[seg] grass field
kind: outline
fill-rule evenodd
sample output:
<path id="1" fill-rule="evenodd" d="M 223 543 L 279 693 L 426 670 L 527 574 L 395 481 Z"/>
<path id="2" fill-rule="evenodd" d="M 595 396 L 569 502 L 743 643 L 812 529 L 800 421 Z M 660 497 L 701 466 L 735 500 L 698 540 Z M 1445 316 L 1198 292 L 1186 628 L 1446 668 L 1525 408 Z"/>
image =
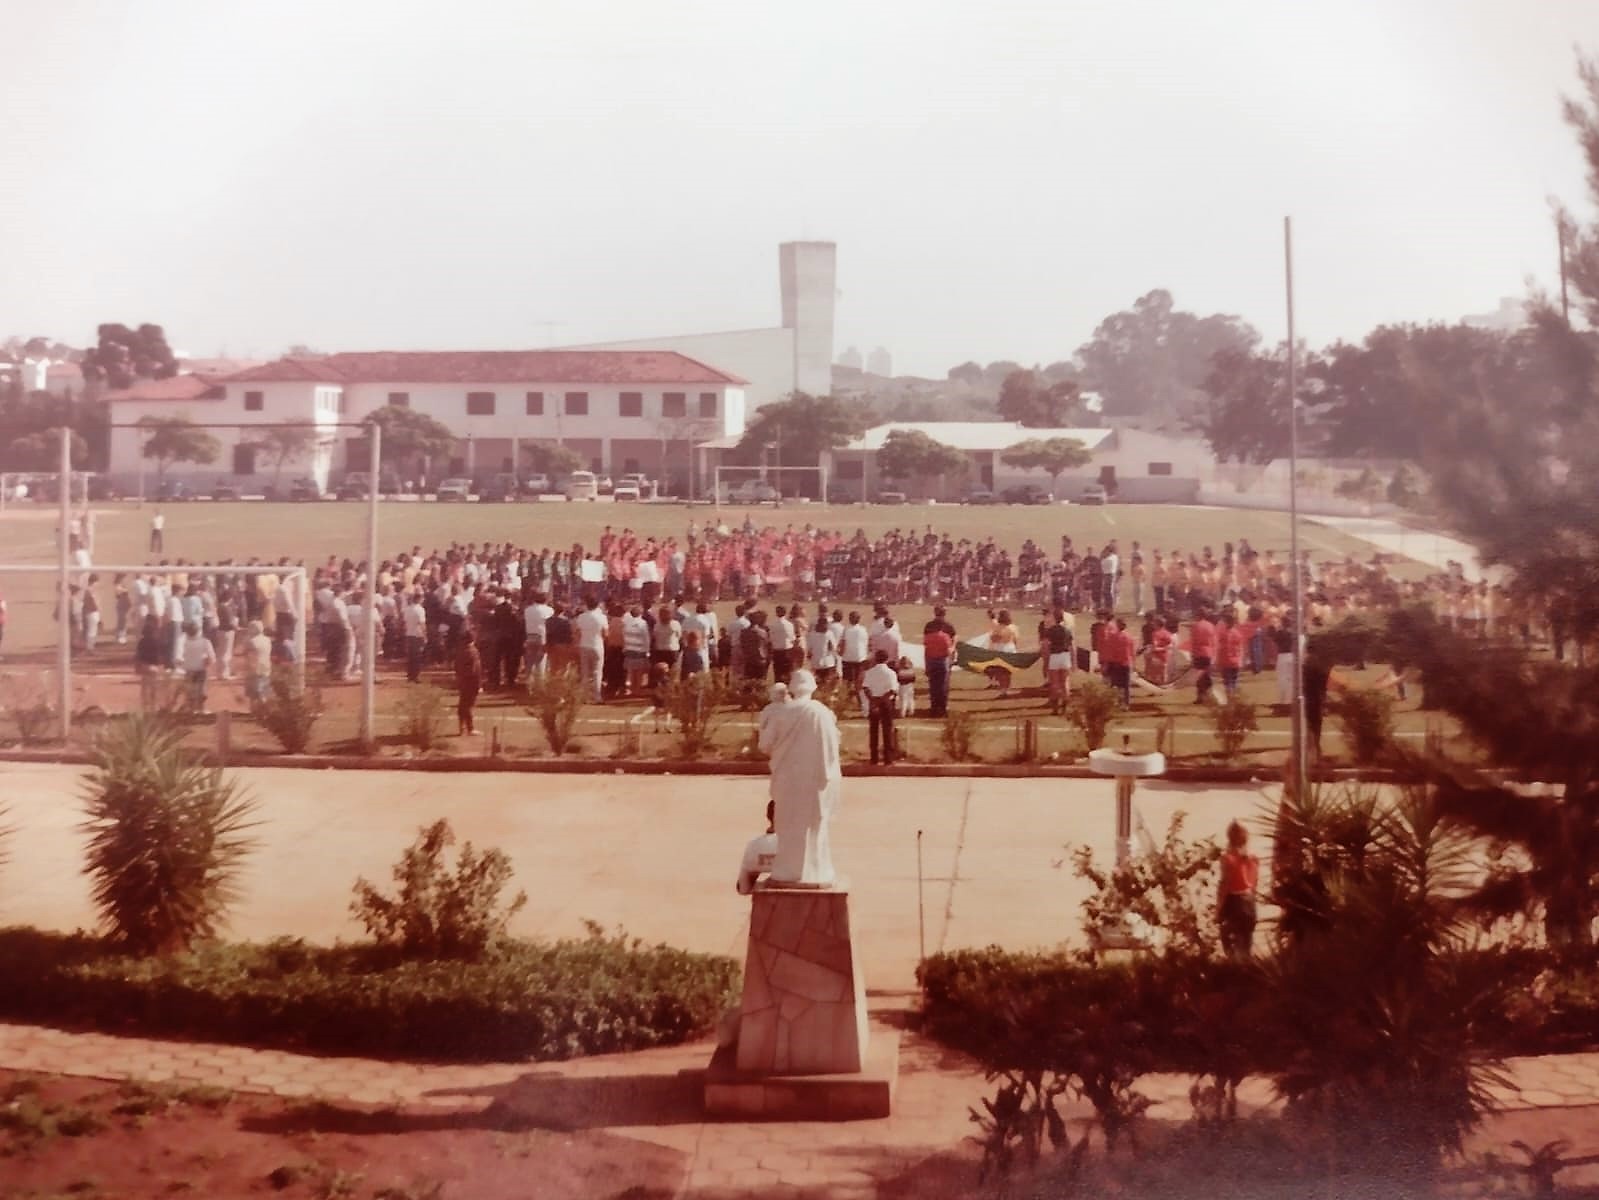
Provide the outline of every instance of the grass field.
<path id="1" fill-rule="evenodd" d="M 1198 550 L 1245 538 L 1259 550 L 1287 551 L 1288 519 L 1280 513 L 1167 506 L 1048 507 L 874 506 L 793 506 L 751 512 L 758 523 L 879 532 L 929 527 L 958 539 L 991 537 L 1014 551 L 1030 536 L 1052 553 L 1065 533 L 1081 546 L 1117 538 L 1124 552 L 1137 540 L 1146 548 Z M 545 504 L 461 505 L 388 501 L 380 506 L 380 558 L 418 547 L 425 552 L 454 543 L 511 543 L 533 549 L 595 543 L 606 523 L 655 536 L 682 535 L 691 519 L 701 525 L 715 519 L 711 508 L 671 505 Z M 364 558 L 366 505 L 332 502 L 311 505 L 194 502 L 166 506 L 166 558 L 199 561 L 291 558 L 314 566 L 333 557 Z M 1081 753 L 1075 732 L 1047 712 L 1041 695 L 1017 695 L 999 702 L 976 676 L 957 675 L 953 707 L 973 712 L 983 725 L 976 748 L 983 758 L 998 762 L 1014 754 L 1017 721 L 1038 720 L 1040 757 Z M 10 610 L 1 667 L 12 687 L 38 681 L 53 662 L 53 575 L 0 573 L 0 585 Z M 1132 732 L 1135 744 L 1153 745 L 1156 726 L 1168 715 L 1176 720 L 1178 754 L 1203 755 L 1211 749 L 1209 717 L 1187 692 L 1141 700 L 1115 727 Z M 96 561 L 131 565 L 145 563 L 150 506 L 96 505 Z M 669 753 L 669 736 L 626 726 L 638 706 L 618 704 L 590 710 L 579 733 L 584 752 L 605 755 L 627 751 L 636 736 L 646 756 Z M 55 511 L 45 506 L 21 506 L 0 515 L 0 557 L 7 561 L 54 563 Z M 133 704 L 129 649 L 112 647 L 85 667 L 89 700 L 113 710 Z M 542 750 L 542 737 L 516 697 L 486 697 L 479 714 L 483 729 L 500 723 L 503 743 L 513 752 Z M 1270 710 L 1275 686 L 1264 677 L 1245 682 L 1245 695 L 1260 706 L 1261 731 L 1248 744 L 1263 763 L 1278 760 L 1287 743 L 1287 718 Z M 319 742 L 336 742 L 353 737 L 357 687 L 331 685 Z M 1318 558 L 1372 552 L 1367 543 L 1304 520 L 1300 542 Z M 919 759 L 941 758 L 938 722 L 912 721 L 906 726 L 910 754 Z M 380 734 L 396 726 L 388 713 L 403 682 L 383 673 L 378 700 Z M 729 755 L 748 739 L 747 716 L 732 714 L 720 737 Z M 865 758 L 864 722 L 845 723 L 846 754 Z M 905 628 L 917 632 L 930 614 L 922 606 L 898 605 L 895 613 Z M 977 632 L 987 623 L 980 611 L 957 608 L 950 615 L 959 630 Z M 244 708 L 232 685 L 215 685 L 213 702 Z M 1425 724 L 1419 713 L 1401 713 L 1401 728 L 1414 734 Z M 110 580 L 103 579 L 101 599 L 110 629 Z M 744 509 L 723 509 L 729 524 L 743 521 Z M 1329 722 L 1328 750 L 1337 752 L 1336 725 Z M 240 728 L 247 746 L 260 732 Z M 1025 633 L 1034 621 L 1017 617 Z M 1040 683 L 1035 672 L 1019 683 Z"/>

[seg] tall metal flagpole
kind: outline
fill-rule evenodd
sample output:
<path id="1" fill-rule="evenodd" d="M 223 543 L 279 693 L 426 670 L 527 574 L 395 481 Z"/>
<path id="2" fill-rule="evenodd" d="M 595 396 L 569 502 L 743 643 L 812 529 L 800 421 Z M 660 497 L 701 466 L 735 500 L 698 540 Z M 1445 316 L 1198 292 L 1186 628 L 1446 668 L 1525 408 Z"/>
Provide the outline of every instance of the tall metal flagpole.
<path id="1" fill-rule="evenodd" d="M 70 583 L 70 533 L 71 451 L 72 429 L 64 426 L 61 430 L 59 492 L 59 573 L 57 594 L 58 614 L 58 653 L 60 728 L 63 744 L 67 741 L 71 732 L 72 714 Z"/>
<path id="2" fill-rule="evenodd" d="M 1307 778 L 1307 753 L 1303 695 L 1304 657 L 1307 641 L 1304 623 L 1303 588 L 1298 532 L 1297 473 L 1298 441 L 1297 396 L 1297 351 L 1295 335 L 1291 217 L 1284 216 L 1284 237 L 1287 323 L 1287 355 L 1289 440 L 1290 576 L 1293 621 L 1292 638 L 1293 668 L 1291 722 L 1291 761 L 1294 795 L 1298 800 L 1304 796 Z"/>
<path id="3" fill-rule="evenodd" d="M 378 543 L 378 501 L 380 489 L 381 425 L 374 421 L 369 423 L 370 452 L 367 539 L 367 564 L 365 594 L 362 609 L 362 627 L 360 631 L 363 663 L 360 726 L 360 740 L 363 748 L 370 748 L 374 739 L 374 716 L 377 636 L 374 618 L 377 603 Z"/>

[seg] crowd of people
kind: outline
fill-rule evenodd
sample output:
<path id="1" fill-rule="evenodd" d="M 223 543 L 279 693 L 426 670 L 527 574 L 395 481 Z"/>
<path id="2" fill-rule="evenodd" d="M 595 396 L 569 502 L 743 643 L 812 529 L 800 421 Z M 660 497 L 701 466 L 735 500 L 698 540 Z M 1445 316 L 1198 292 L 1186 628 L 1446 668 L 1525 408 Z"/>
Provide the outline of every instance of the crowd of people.
<path id="1" fill-rule="evenodd" d="M 333 558 L 308 569 L 307 643 L 333 681 L 357 678 L 369 623 L 380 660 L 402 664 L 413 682 L 429 667 L 453 669 L 462 697 L 462 731 L 472 732 L 471 706 L 480 692 L 513 688 L 533 673 L 572 668 L 593 702 L 654 696 L 664 681 L 719 669 L 740 680 L 783 682 L 803 664 L 826 686 L 839 679 L 856 694 L 891 756 L 891 719 L 916 713 L 920 683 L 932 718 L 947 714 L 950 676 L 962 635 L 947 616 L 954 606 L 988 607 L 987 624 L 963 632 L 1011 658 L 989 668 L 1001 696 L 1036 659 L 1049 704 L 1057 710 L 1069 703 L 1073 671 L 1099 671 L 1129 705 L 1135 691 L 1193 685 L 1197 704 L 1236 694 L 1243 673 L 1276 672 L 1281 703 L 1291 691 L 1296 645 L 1291 616 L 1294 564 L 1243 539 L 1193 551 L 1113 541 L 1080 547 L 1065 535 L 1053 556 L 1031 538 L 1014 555 L 991 538 L 959 539 L 932 529 L 892 530 L 875 537 L 794 525 L 759 527 L 748 517 L 738 526 L 689 523 L 683 537 L 653 537 L 606 525 L 594 545 L 535 549 L 506 543 L 413 547 L 377 564 L 370 612 L 366 564 Z M 182 676 L 196 709 L 206 704 L 206 679 L 232 679 L 240 653 L 246 694 L 263 697 L 273 664 L 293 662 L 299 611 L 288 560 L 243 573 L 163 559 L 141 573 L 104 578 L 93 570 L 85 544 L 93 535 L 74 525 L 70 617 L 75 652 L 90 655 L 133 641 L 135 666 L 148 692 L 165 676 Z M 1535 623 L 1500 587 L 1467 581 L 1457 568 L 1422 580 L 1395 578 L 1383 556 L 1314 560 L 1307 550 L 1298 564 L 1309 628 L 1418 602 L 1430 604 L 1463 635 L 1530 634 Z M 919 631 L 901 628 L 893 607 L 931 605 L 934 614 Z M 1024 631 L 1013 612 L 1039 611 L 1036 629 Z"/>

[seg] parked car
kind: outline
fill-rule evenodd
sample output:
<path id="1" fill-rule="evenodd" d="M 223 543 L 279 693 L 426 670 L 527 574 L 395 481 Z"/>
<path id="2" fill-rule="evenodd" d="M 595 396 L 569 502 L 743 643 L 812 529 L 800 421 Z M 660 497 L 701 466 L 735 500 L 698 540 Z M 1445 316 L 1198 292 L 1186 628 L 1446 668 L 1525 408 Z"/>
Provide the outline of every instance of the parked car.
<path id="1" fill-rule="evenodd" d="M 521 485 L 517 477 L 510 473 L 497 473 L 490 478 L 487 483 L 480 488 L 478 493 L 480 502 L 513 502 L 519 497 Z"/>
<path id="2" fill-rule="evenodd" d="M 472 480 L 465 478 L 457 477 L 443 480 L 435 490 L 435 500 L 439 502 L 465 502 L 469 500 L 472 489 Z"/>
<path id="3" fill-rule="evenodd" d="M 1004 502 L 1010 504 L 1043 505 L 1053 503 L 1053 498 L 1048 489 L 1039 484 L 1030 483 L 1015 486 L 1004 490 L 1001 495 Z"/>
<path id="4" fill-rule="evenodd" d="M 230 480 L 220 479 L 213 486 L 210 498 L 214 501 L 238 501 L 242 497 L 237 485 Z"/>
<path id="5" fill-rule="evenodd" d="M 590 471 L 574 471 L 568 477 L 565 484 L 565 493 L 568 500 L 595 500 L 599 494 L 596 476 Z"/>
<path id="6" fill-rule="evenodd" d="M 1101 483 L 1091 483 L 1084 486 L 1079 498 L 1079 503 L 1085 505 L 1106 505 L 1109 501 L 1108 491 Z"/>
<path id="7" fill-rule="evenodd" d="M 875 498 L 875 503 L 883 505 L 903 505 L 907 503 L 907 496 L 902 491 L 880 491 Z"/>
<path id="8" fill-rule="evenodd" d="M 294 479 L 290 486 L 288 496 L 289 501 L 318 501 L 322 499 L 322 492 L 320 487 L 314 479 L 307 477 L 302 477 Z"/>
<path id="9" fill-rule="evenodd" d="M 763 479 L 751 479 L 743 482 L 732 488 L 728 495 L 729 502 L 739 504 L 775 503 L 781 500 L 781 494 L 777 487 Z"/>
<path id="10" fill-rule="evenodd" d="M 637 501 L 642 499 L 645 485 L 644 476 L 636 474 L 631 474 L 620 477 L 613 488 L 613 499 L 617 501 Z"/>
<path id="11" fill-rule="evenodd" d="M 827 486 L 826 501 L 831 504 L 851 504 L 856 502 L 859 497 L 859 490 L 847 484 L 832 483 Z"/>
<path id="12" fill-rule="evenodd" d="M 535 473 L 529 475 L 522 480 L 521 487 L 522 494 L 533 496 L 543 495 L 553 490 L 549 476 L 543 473 Z"/>
<path id="13" fill-rule="evenodd" d="M 193 493 L 188 484 L 181 481 L 170 481 L 164 481 L 158 488 L 155 497 L 156 501 L 171 502 L 185 501 L 193 498 Z"/>
<path id="14" fill-rule="evenodd" d="M 596 484 L 598 494 L 605 495 L 613 494 L 614 486 L 612 479 L 609 475 L 602 475 L 597 477 Z"/>
<path id="15" fill-rule="evenodd" d="M 968 491 L 963 503 L 974 505 L 993 505 L 999 502 L 995 493 L 987 489 L 978 488 Z"/>
<path id="16" fill-rule="evenodd" d="M 335 490 L 336 499 L 342 500 L 353 500 L 368 499 L 370 491 L 370 475 L 365 472 L 348 472 Z"/>

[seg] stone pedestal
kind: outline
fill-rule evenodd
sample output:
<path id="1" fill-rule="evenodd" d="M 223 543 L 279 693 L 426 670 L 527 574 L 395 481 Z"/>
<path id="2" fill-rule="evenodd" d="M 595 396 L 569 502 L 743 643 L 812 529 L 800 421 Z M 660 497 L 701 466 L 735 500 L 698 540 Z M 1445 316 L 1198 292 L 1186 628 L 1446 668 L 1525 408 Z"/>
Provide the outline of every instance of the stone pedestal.
<path id="1" fill-rule="evenodd" d="M 798 1119 L 844 1119 L 887 1116 L 897 1072 L 897 1036 L 881 1035 L 869 1054 L 865 984 L 855 953 L 847 890 L 775 886 L 760 888 L 753 894 L 749 940 L 736 1040 L 718 1050 L 705 1079 L 706 1108 L 713 1115 Z"/>

